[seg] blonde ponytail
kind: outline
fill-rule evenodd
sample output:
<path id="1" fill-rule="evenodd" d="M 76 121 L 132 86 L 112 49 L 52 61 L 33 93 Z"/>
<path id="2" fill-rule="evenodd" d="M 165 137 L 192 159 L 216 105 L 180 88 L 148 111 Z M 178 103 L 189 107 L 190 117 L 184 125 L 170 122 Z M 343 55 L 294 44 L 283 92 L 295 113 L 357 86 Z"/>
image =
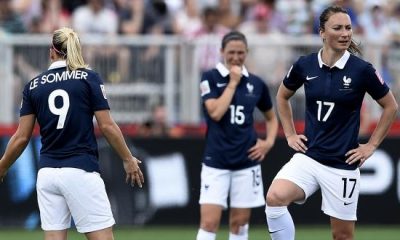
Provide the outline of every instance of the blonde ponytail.
<path id="1" fill-rule="evenodd" d="M 88 65 L 84 61 L 81 48 L 80 42 L 77 34 L 70 28 L 65 27 L 59 29 L 54 32 L 53 37 L 53 46 L 58 53 L 66 60 L 68 70 L 73 71 L 79 68 L 88 68 Z"/>

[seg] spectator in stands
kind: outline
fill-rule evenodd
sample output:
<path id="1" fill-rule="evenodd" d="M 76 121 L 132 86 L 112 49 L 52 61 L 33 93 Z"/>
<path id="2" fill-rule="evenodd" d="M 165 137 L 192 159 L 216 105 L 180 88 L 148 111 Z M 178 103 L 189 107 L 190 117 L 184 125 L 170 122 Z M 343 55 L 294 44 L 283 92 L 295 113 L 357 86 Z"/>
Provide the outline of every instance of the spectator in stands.
<path id="1" fill-rule="evenodd" d="M 384 3 L 380 0 L 375 0 L 371 1 L 368 1 L 363 12 L 361 13 L 359 18 L 359 22 L 363 30 L 363 35 L 369 43 L 383 43 L 387 42 L 390 38 L 390 32 L 388 24 L 388 17 L 386 14 L 384 7 L 385 7 Z"/>
<path id="2" fill-rule="evenodd" d="M 190 35 L 193 30 L 200 28 L 201 24 L 201 20 L 198 7 L 198 4 L 196 0 L 184 0 L 184 7 L 177 12 L 175 16 L 175 21 L 177 29 L 178 34 L 185 36 L 186 36 Z"/>
<path id="3" fill-rule="evenodd" d="M 116 13 L 112 10 L 106 7 L 105 0 L 88 0 L 87 4 L 77 7 L 72 15 L 72 25 L 74 29 L 83 36 L 88 35 L 96 36 L 97 35 L 109 40 L 112 36 L 117 36 L 118 30 L 118 19 Z M 115 83 L 127 81 L 129 80 L 130 55 L 129 50 L 121 46 L 114 46 L 116 45 L 106 46 L 102 45 L 100 46 L 93 46 L 87 47 L 84 53 L 88 62 L 95 66 L 103 61 L 109 62 L 116 58 L 115 70 L 107 69 L 109 73 L 106 79 L 111 82 Z M 104 71 L 106 67 L 111 64 L 105 64 L 105 66 L 99 67 L 100 71 Z"/>
<path id="4" fill-rule="evenodd" d="M 152 114 L 151 118 L 144 122 L 140 127 L 138 133 L 138 135 L 146 137 L 167 137 L 169 134 L 169 130 L 170 128 L 167 123 L 166 112 L 165 107 L 162 105 L 155 105 L 152 110 Z"/>
<path id="5" fill-rule="evenodd" d="M 394 43 L 398 46 L 400 46 L 400 2 L 396 4 L 395 5 L 393 9 L 389 21 L 388 26 L 390 30 L 391 34 L 391 38 L 393 42 Z"/>
<path id="6" fill-rule="evenodd" d="M 126 35 L 137 35 L 143 33 L 144 18 L 145 8 L 145 0 L 114 0 L 118 17 L 119 25 L 119 33 Z"/>
<path id="7" fill-rule="evenodd" d="M 363 58 L 374 65 L 382 76 L 384 73 L 388 73 L 386 63 L 391 37 L 389 25 L 389 20 L 385 10 L 386 6 L 385 1 L 377 0 L 367 0 L 364 9 L 359 18 L 359 23 L 363 30 L 363 35 L 365 42 L 364 44 L 370 46 L 370 47 L 365 48 Z M 366 99 L 366 107 L 372 121 L 377 121 L 381 113 L 381 109 L 370 99 Z M 391 79 L 387 77 L 385 79 L 387 85 Z"/>
<path id="8" fill-rule="evenodd" d="M 278 128 L 278 122 L 272 104 L 267 85 L 261 78 L 248 72 L 244 64 L 247 54 L 248 47 L 246 37 L 240 32 L 234 31 L 226 34 L 223 38 L 220 52 L 224 59 L 212 69 L 203 74 L 200 85 L 203 108 L 207 125 L 206 143 L 201 173 L 200 214 L 200 226 L 196 240 L 215 240 L 220 223 L 223 209 L 228 207 L 227 202 L 230 198 L 229 227 L 229 240 L 247 240 L 251 212 L 251 208 L 264 206 L 262 175 L 260 165 L 274 144 Z M 253 114 L 256 108 L 262 112 L 266 126 L 266 139 L 258 138 L 253 125 Z"/>
<path id="9" fill-rule="evenodd" d="M 15 133 L 11 138 L 0 161 L 0 184 L 11 166 L 23 152 L 30 140 L 36 120 L 39 124 L 42 144 L 40 153 L 39 166 L 36 185 L 42 228 L 44 232 L 44 239 L 67 239 L 67 229 L 71 227 L 71 215 L 79 233 L 85 233 L 87 240 L 108 240 L 113 239 L 112 227 L 115 223 L 103 181 L 99 174 L 98 151 L 93 124 L 93 116 L 97 120 L 99 128 L 109 143 L 123 160 L 123 164 L 126 174 L 126 182 L 132 185 L 137 184 L 141 188 L 144 181 L 143 175 L 138 165 L 140 161 L 133 156 L 127 146 L 119 128 L 111 117 L 103 82 L 97 73 L 89 69 L 83 59 L 78 35 L 71 28 L 62 28 L 54 32 L 50 49 L 50 56 L 51 64 L 49 68 L 26 84 L 23 93 L 23 100 L 21 104 L 19 125 Z M 53 81 L 58 75 L 62 81 Z"/>
<path id="10" fill-rule="evenodd" d="M 139 126 L 137 134 L 142 137 L 173 137 L 175 138 L 183 136 L 183 129 L 177 126 L 173 126 L 168 123 L 166 107 L 160 103 L 152 108 L 152 115 L 150 119 L 149 119 Z"/>
<path id="11" fill-rule="evenodd" d="M 308 25 L 309 21 L 309 17 L 311 14 L 309 11 L 308 4 L 306 0 L 298 0 L 294 1 L 290 0 L 280 0 L 276 2 L 276 8 L 278 13 L 282 16 L 285 21 L 285 33 L 292 35 L 300 35 L 312 32 L 311 31 L 311 26 Z"/>
<path id="12" fill-rule="evenodd" d="M 398 106 L 389 88 L 371 64 L 354 55 L 360 52 L 358 46 L 353 42 L 351 20 L 345 9 L 337 6 L 330 6 L 323 11 L 320 16 L 320 34 L 323 44 L 322 48 L 319 52 L 300 57 L 289 70 L 282 83 L 276 96 L 277 106 L 281 121 L 288 144 L 296 152 L 289 162 L 278 172 L 269 189 L 266 198 L 266 216 L 270 235 L 273 240 L 295 240 L 295 227 L 287 206 L 293 202 L 303 203 L 320 188 L 322 196 L 322 211 L 330 217 L 331 228 L 333 239 L 353 239 L 360 187 L 360 173 L 359 168 L 375 151 L 386 135 L 396 115 Z M 360 111 L 364 97 L 366 93 L 373 97 L 383 110 L 379 121 L 373 133 L 366 144 L 359 144 L 358 139 L 360 124 Z M 294 126 L 290 99 L 301 86 L 304 86 L 306 102 L 305 134 L 298 134 Z"/>
<path id="13" fill-rule="evenodd" d="M 8 2 L 10 3 L 10 7 L 14 13 L 15 13 L 20 16 L 23 23 L 25 29 L 29 29 L 29 27 L 34 19 L 41 14 L 41 2 L 42 0 L 7 0 L 3 0 L 3 2 Z"/>
<path id="14" fill-rule="evenodd" d="M 239 26 L 239 30 L 249 37 L 255 35 L 264 37 L 272 45 L 268 46 L 254 45 L 249 47 L 249 51 L 247 59 L 247 65 L 249 70 L 262 77 L 267 83 L 271 90 L 273 96 L 275 96 L 281 80 L 281 78 L 286 72 L 287 66 L 291 57 L 291 52 L 289 47 L 281 44 L 285 41 L 285 36 L 277 30 L 271 29 L 270 22 L 272 15 L 272 10 L 270 6 L 264 3 L 258 3 L 252 12 L 255 15 L 250 18 L 251 20 L 246 21 Z"/>
<path id="15" fill-rule="evenodd" d="M 67 10 L 62 7 L 62 0 L 42 0 L 41 5 L 41 13 L 33 19 L 32 19 L 30 32 L 39 33 L 51 33 L 58 29 L 62 27 L 70 27 L 70 14 Z"/>
<path id="16" fill-rule="evenodd" d="M 392 9 L 392 13 L 389 22 L 389 28 L 391 32 L 391 43 L 390 48 L 388 51 L 387 59 L 388 63 L 388 69 L 391 73 L 393 77 L 392 88 L 395 95 L 398 100 L 400 97 L 400 67 L 399 69 L 400 63 L 400 2 L 394 5 Z"/>
<path id="17" fill-rule="evenodd" d="M 234 1 L 228 0 L 219 0 L 218 3 L 218 7 L 217 7 L 219 15 L 219 23 L 229 29 L 236 29 L 240 23 L 241 19 L 240 20 L 239 12 L 235 12 L 233 8 L 234 4 Z"/>
<path id="18" fill-rule="evenodd" d="M 20 15 L 12 9 L 11 4 L 11 0 L 4 0 L 0 1 L 0 32 L 3 33 L 22 33 L 26 32 L 26 28 L 24 24 Z"/>
<path id="19" fill-rule="evenodd" d="M 223 35 L 229 32 L 229 29 L 219 24 L 219 13 L 217 9 L 213 7 L 207 7 L 203 9 L 202 16 L 202 25 L 198 28 L 193 31 L 190 35 L 185 37 L 190 40 L 195 40 L 201 42 L 195 50 L 194 60 L 199 62 L 199 68 L 201 73 L 210 69 L 214 67 L 216 63 L 220 62 L 220 56 L 218 53 L 219 48 L 216 40 L 220 38 L 222 39 Z"/>

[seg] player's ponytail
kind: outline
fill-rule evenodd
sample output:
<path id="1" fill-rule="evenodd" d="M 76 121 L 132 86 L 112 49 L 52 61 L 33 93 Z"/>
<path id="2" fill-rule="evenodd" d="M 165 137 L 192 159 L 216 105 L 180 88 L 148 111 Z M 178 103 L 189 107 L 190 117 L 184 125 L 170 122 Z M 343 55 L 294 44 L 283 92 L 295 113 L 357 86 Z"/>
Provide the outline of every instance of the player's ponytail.
<path id="1" fill-rule="evenodd" d="M 66 60 L 68 70 L 73 71 L 79 68 L 86 68 L 89 66 L 85 64 L 82 53 L 80 42 L 77 34 L 70 28 L 65 27 L 59 29 L 54 32 L 53 37 L 53 48 L 62 58 Z"/>

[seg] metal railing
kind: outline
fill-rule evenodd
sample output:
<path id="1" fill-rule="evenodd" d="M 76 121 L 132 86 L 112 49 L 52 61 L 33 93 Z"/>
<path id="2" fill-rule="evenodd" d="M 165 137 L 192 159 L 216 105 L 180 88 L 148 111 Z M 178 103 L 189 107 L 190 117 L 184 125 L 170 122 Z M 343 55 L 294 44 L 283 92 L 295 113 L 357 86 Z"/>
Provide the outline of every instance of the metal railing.
<path id="1" fill-rule="evenodd" d="M 220 38 L 213 36 L 190 40 L 175 36 L 145 36 L 129 37 L 125 36 L 109 37 L 94 35 L 84 35 L 82 39 L 84 57 L 90 66 L 102 76 L 106 86 L 106 90 L 114 119 L 120 123 L 141 123 L 152 118 L 152 108 L 156 105 L 164 105 L 167 113 L 167 119 L 168 123 L 197 124 L 202 121 L 201 105 L 199 93 L 199 85 L 201 73 L 205 68 L 214 66 L 219 59 Z M 0 75 L 1 79 L 0 96 L 0 124 L 11 124 L 17 122 L 22 89 L 25 84 L 39 73 L 47 68 L 49 64 L 49 45 L 52 37 L 48 35 L 1 35 L 0 40 Z M 320 37 L 315 35 L 297 37 L 281 36 L 256 36 L 248 36 L 249 48 L 249 53 L 246 64 L 251 71 L 264 79 L 271 89 L 271 95 L 275 96 L 277 87 L 291 65 L 299 56 L 318 50 L 321 46 Z M 295 119 L 301 119 L 304 113 L 303 104 L 304 100 L 300 91 L 293 103 Z M 373 46 L 374 52 L 372 61 L 378 69 L 382 69 L 382 59 L 384 46 Z M 214 59 L 205 65 L 203 59 L 207 58 Z M 388 66 L 398 66 L 390 60 Z M 364 44 L 364 49 L 368 49 L 369 45 Z"/>

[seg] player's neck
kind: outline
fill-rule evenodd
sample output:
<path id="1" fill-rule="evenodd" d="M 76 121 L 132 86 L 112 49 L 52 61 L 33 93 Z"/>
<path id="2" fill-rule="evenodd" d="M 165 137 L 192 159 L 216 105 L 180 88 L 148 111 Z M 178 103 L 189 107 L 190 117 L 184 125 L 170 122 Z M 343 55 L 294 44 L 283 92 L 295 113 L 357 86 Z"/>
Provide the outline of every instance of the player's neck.
<path id="1" fill-rule="evenodd" d="M 327 48 L 323 48 L 321 55 L 322 61 L 326 64 L 331 67 L 342 57 L 345 52 L 346 51 L 335 51 L 332 49 Z"/>

